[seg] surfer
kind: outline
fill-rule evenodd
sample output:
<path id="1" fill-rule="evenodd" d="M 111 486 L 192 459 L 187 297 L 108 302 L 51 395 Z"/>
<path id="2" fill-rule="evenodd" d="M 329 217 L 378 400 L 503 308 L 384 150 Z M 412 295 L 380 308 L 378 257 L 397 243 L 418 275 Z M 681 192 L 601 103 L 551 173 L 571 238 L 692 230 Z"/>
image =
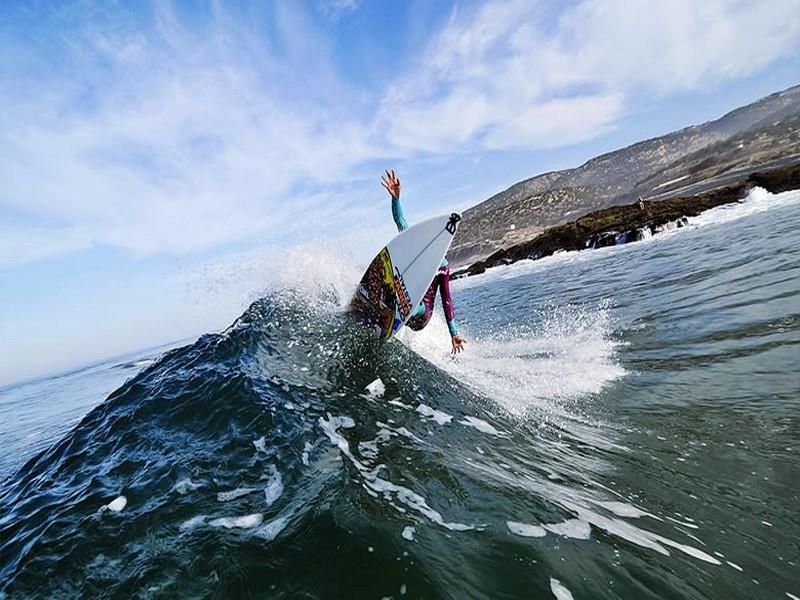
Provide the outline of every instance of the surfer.
<path id="1" fill-rule="evenodd" d="M 455 354 L 463 350 L 467 340 L 459 335 L 454 316 L 454 307 L 450 291 L 449 281 L 450 275 L 448 261 L 444 258 L 437 273 L 420 303 L 409 316 L 405 325 L 416 332 L 422 329 L 430 322 L 433 311 L 437 290 L 441 296 L 444 314 L 451 337 L 452 353 Z M 385 174 L 381 176 L 381 184 L 391 196 L 393 218 L 398 229 L 401 232 L 408 228 L 400 201 L 400 182 L 393 170 L 387 170 Z"/>

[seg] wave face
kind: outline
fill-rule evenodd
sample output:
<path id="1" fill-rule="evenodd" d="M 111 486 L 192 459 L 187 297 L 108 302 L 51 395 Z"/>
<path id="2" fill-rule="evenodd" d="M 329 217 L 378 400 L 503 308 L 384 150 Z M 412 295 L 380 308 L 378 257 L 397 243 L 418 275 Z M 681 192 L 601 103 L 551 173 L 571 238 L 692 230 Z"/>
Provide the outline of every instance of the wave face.
<path id="1" fill-rule="evenodd" d="M 453 283 L 459 319 L 470 343 L 467 352 L 454 360 L 447 355 L 447 329 L 438 313 L 426 329 L 383 344 L 344 315 L 339 284 L 301 291 L 284 286 L 254 303 L 229 329 L 168 352 L 133 377 L 0 484 L 0 598 L 134 597 L 383 598 L 655 597 L 712 598 L 799 595 L 792 574 L 800 525 L 796 517 L 798 386 L 796 363 L 800 334 L 800 255 L 797 248 L 800 193 L 774 196 L 757 192 L 736 208 L 708 212 L 682 228 L 634 244 L 516 264 Z M 58 379 L 25 389 L 31 401 L 58 403 Z"/>

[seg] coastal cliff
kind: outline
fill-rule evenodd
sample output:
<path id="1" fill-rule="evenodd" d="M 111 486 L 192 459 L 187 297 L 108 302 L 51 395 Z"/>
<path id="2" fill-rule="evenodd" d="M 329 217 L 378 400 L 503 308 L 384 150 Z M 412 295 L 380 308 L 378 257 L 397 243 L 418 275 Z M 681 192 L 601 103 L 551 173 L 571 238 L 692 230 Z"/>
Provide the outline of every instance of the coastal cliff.
<path id="1" fill-rule="evenodd" d="M 758 174 L 777 172 L 800 162 L 800 86 L 795 86 L 733 111 L 714 121 L 684 129 L 597 157 L 576 168 L 547 173 L 520 182 L 465 211 L 461 225 L 448 255 L 456 271 L 496 262 L 499 256 L 509 257 L 524 247 L 549 254 L 558 249 L 576 249 L 579 242 L 601 245 L 612 243 L 602 232 L 629 232 L 637 219 L 643 222 L 636 227 L 654 226 L 711 208 L 711 198 L 723 203 L 737 200 L 743 189 L 754 184 Z M 593 241 L 580 233 L 586 228 L 601 236 Z M 639 211 L 639 198 L 644 200 L 645 211 Z"/>
<path id="2" fill-rule="evenodd" d="M 511 263 L 524 259 L 537 259 L 562 251 L 572 251 L 616 245 L 641 240 L 667 228 L 684 226 L 687 217 L 695 216 L 711 208 L 740 201 L 750 189 L 757 186 L 774 193 L 800 188 L 800 160 L 793 164 L 769 170 L 752 173 L 739 181 L 690 196 L 681 196 L 655 201 L 640 200 L 630 204 L 595 211 L 572 222 L 550 228 L 534 238 L 497 251 L 487 257 L 453 273 L 453 278 L 483 273 L 488 268 Z"/>

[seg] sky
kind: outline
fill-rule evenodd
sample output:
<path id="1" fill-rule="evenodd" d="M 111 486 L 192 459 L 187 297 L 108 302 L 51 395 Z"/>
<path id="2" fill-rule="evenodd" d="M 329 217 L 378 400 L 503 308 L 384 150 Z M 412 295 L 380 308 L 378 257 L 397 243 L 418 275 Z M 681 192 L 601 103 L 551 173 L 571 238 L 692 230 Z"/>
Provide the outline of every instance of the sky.
<path id="1" fill-rule="evenodd" d="M 382 169 L 395 167 L 402 180 L 405 211 L 410 221 L 468 207 L 521 180 L 549 170 L 577 166 L 595 155 L 716 117 L 768 94 L 800 83 L 800 0 L 610 0 L 438 1 L 342 0 L 251 2 L 6 2 L 0 14 L 0 385 L 224 328 L 259 294 L 283 283 L 352 276 L 395 234 L 386 194 L 377 182 Z"/>

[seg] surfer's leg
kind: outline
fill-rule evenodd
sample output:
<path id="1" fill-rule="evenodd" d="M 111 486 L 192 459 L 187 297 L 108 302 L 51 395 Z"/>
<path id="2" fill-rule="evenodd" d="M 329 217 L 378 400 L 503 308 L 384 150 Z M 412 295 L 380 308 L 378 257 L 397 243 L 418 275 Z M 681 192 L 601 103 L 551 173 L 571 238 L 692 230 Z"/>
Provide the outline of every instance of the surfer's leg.
<path id="1" fill-rule="evenodd" d="M 438 286 L 438 280 L 441 275 L 437 275 L 426 292 L 420 304 L 414 309 L 406 322 L 406 326 L 413 330 L 418 331 L 424 328 L 428 323 L 432 315 Z"/>
<path id="2" fill-rule="evenodd" d="M 426 306 L 422 301 L 412 312 L 408 318 L 411 319 L 420 317 L 424 316 L 426 312 Z"/>

